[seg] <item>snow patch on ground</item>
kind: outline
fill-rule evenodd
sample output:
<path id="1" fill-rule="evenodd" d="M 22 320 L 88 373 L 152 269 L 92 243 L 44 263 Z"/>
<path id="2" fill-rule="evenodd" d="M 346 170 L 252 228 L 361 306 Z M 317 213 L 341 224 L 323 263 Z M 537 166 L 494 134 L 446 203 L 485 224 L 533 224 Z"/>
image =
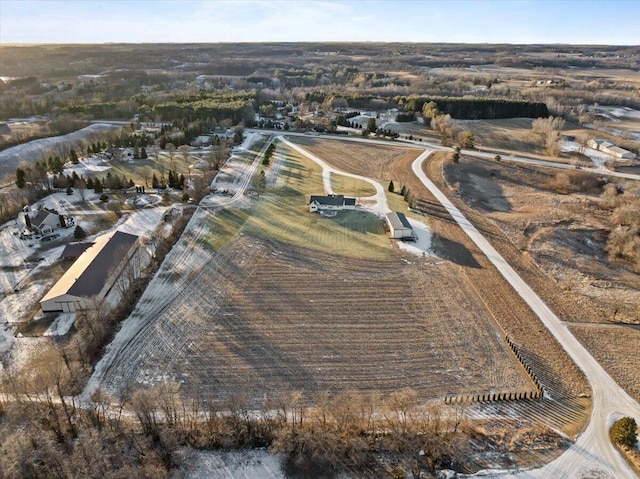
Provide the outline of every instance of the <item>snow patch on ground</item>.
<path id="1" fill-rule="evenodd" d="M 151 207 L 160 203 L 162 200 L 161 196 L 157 194 L 139 194 L 126 199 L 125 202 L 126 205 L 133 206 L 140 208 L 144 208 Z"/>
<path id="2" fill-rule="evenodd" d="M 640 111 L 628 107 L 606 106 L 599 106 L 593 111 L 596 113 L 606 113 L 605 116 L 609 115 L 618 118 L 626 118 L 640 120 Z"/>
<path id="3" fill-rule="evenodd" d="M 428 226 L 421 222 L 412 218 L 407 217 L 407 219 L 411 225 L 415 236 L 417 237 L 416 241 L 412 242 L 398 241 L 397 244 L 400 249 L 409 253 L 419 256 L 432 255 L 433 253 L 431 248 L 432 238 L 432 234 Z"/>
<path id="4" fill-rule="evenodd" d="M 78 164 L 66 163 L 64 166 L 64 174 L 72 176 L 74 172 L 79 176 L 91 176 L 111 169 L 111 166 L 105 163 L 102 159 L 95 156 L 80 159 Z"/>
<path id="5" fill-rule="evenodd" d="M 579 152 L 590 158 L 596 167 L 603 169 L 607 162 L 615 161 L 617 159 L 611 155 L 610 155 L 595 149 L 583 147 L 578 143 L 574 141 L 565 141 L 561 143 L 561 152 Z"/>
<path id="6" fill-rule="evenodd" d="M 193 479 L 234 479 L 238 478 L 251 479 L 284 479 L 288 476 L 283 472 L 281 459 L 265 450 L 246 450 L 244 451 L 195 451 L 187 457 L 184 464 L 174 477 L 179 477 Z"/>
<path id="7" fill-rule="evenodd" d="M 64 313 L 59 315 L 49 327 L 43 334 L 43 336 L 61 336 L 66 334 L 69 330 L 73 324 L 75 320 L 75 313 Z"/>

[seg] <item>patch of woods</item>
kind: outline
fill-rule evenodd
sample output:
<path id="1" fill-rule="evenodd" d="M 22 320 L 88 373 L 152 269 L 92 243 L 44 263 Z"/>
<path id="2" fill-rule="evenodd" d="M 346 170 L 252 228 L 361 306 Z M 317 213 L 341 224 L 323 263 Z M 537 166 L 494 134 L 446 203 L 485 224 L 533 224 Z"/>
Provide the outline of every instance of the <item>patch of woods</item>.
<path id="1" fill-rule="evenodd" d="M 611 227 L 608 237 L 606 248 L 610 261 L 623 261 L 633 265 L 636 271 L 640 273 L 640 187 L 632 182 L 625 189 L 613 184 L 606 185 L 601 196 L 603 205 L 611 209 Z"/>
<path id="2" fill-rule="evenodd" d="M 147 389 L 134 390 L 130 385 L 122 385 L 115 398 L 98 389 L 82 406 L 74 396 L 77 391 L 76 380 L 54 346 L 42 352 L 29 370 L 21 375 L 5 376 L 2 386 L 5 392 L 0 403 L 0 468 L 5 478 L 84 477 L 168 477 L 179 467 L 189 449 L 229 449 L 266 448 L 285 457 L 284 468 L 289 477 L 336 477 L 342 472 L 356 473 L 358 477 L 382 477 L 411 471 L 415 477 L 431 477 L 437 470 L 448 469 L 470 472 L 483 466 L 468 459 L 473 456 L 490 455 L 492 463 L 513 466 L 514 456 L 533 447 L 539 455 L 568 446 L 566 440 L 546 428 L 526 422 L 509 420 L 473 423 L 467 420 L 463 406 L 420 406 L 417 394 L 410 389 L 381 396 L 345 391 L 336 394 L 320 393 L 310 401 L 297 391 L 266 400 L 257 408 L 238 396 L 221 402 L 201 392 L 198 397 L 187 397 L 177 384 L 169 383 Z"/>
<path id="3" fill-rule="evenodd" d="M 549 116 L 549 112 L 545 103 L 522 100 L 514 100 L 494 98 L 470 98 L 448 97 L 432 97 L 412 96 L 410 97 L 399 97 L 395 99 L 399 105 L 404 107 L 405 112 L 421 112 L 425 104 L 433 102 L 439 111 L 457 119 L 491 119 L 514 118 L 537 118 Z"/>

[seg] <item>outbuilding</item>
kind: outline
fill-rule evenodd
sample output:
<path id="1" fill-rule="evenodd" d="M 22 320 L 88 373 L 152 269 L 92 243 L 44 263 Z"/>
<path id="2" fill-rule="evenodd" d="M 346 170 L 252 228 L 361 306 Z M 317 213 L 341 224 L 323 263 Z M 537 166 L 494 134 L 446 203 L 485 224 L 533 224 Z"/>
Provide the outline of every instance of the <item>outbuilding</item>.
<path id="1" fill-rule="evenodd" d="M 137 250 L 138 236 L 118 231 L 99 237 L 92 245 L 87 248 L 42 299 L 40 303 L 43 313 L 50 312 L 71 312 L 91 306 L 91 301 L 103 299 L 107 296 L 121 275 L 126 265 L 130 262 Z"/>
<path id="2" fill-rule="evenodd" d="M 386 215 L 391 238 L 406 240 L 413 240 L 414 238 L 413 229 L 411 225 L 404 214 L 400 212 L 391 212 Z"/>

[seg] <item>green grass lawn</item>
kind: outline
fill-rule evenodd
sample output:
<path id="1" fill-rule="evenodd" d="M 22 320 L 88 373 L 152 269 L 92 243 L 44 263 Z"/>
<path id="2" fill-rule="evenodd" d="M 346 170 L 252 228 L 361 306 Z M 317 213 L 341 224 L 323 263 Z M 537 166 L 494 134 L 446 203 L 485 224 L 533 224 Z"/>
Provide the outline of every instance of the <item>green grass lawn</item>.
<path id="1" fill-rule="evenodd" d="M 317 194 L 322 191 L 321 169 L 316 164 L 288 149 L 279 146 L 284 157 L 276 184 L 267 188 L 264 194 L 255 200 L 250 209 L 229 208 L 219 212 L 210 219 L 211 233 L 207 239 L 207 243 L 216 250 L 240 233 L 326 251 L 346 256 L 376 258 L 386 258 L 393 254 L 390 241 L 383 230 L 383 221 L 374 214 L 359 210 L 339 212 L 335 217 L 324 217 L 316 213 L 309 213 L 308 204 L 309 194 Z M 364 188 L 365 182 L 342 177 L 348 179 L 343 184 L 351 184 L 355 189 Z M 370 184 L 365 187 L 375 190 Z M 353 194 L 350 189 L 344 194 Z"/>
<path id="2" fill-rule="evenodd" d="M 356 197 L 355 198 L 372 196 L 376 194 L 375 188 L 368 182 L 339 174 L 331 173 L 331 184 L 333 191 L 337 194 L 344 194 L 345 196 Z"/>

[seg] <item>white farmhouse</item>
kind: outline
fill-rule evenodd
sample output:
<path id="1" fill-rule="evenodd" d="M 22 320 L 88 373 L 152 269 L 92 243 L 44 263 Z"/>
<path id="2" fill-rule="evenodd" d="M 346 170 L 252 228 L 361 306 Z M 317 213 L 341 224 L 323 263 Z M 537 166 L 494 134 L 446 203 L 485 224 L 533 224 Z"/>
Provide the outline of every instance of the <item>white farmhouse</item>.
<path id="1" fill-rule="evenodd" d="M 309 208 L 309 212 L 337 211 L 344 210 L 356 210 L 356 202 L 355 198 L 348 198 L 343 195 L 337 195 L 333 194 L 325 196 L 319 196 L 313 195 L 310 197 Z"/>
<path id="2" fill-rule="evenodd" d="M 85 250 L 59 280 L 42 299 L 40 303 L 43 313 L 52 312 L 71 312 L 91 306 L 91 301 L 105 298 L 109 293 L 122 273 L 125 267 L 131 260 L 137 249 L 138 237 L 124 232 L 117 231 L 101 236 L 89 247 Z"/>
<path id="3" fill-rule="evenodd" d="M 399 239 L 403 240 L 407 239 L 411 240 L 414 239 L 413 229 L 406 217 L 403 213 L 399 212 L 389 212 L 386 216 L 391 238 Z"/>

